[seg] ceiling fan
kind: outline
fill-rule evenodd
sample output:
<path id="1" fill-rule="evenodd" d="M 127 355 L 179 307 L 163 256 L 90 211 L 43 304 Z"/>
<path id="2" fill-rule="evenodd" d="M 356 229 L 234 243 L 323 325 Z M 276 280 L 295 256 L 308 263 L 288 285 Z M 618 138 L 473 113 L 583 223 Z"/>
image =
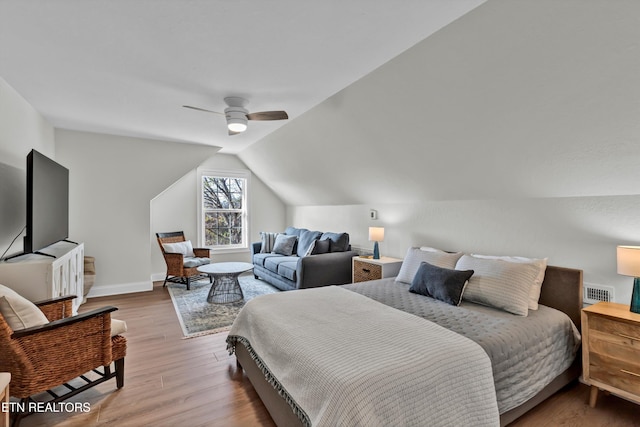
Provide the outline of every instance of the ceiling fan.
<path id="1" fill-rule="evenodd" d="M 213 111 L 198 107 L 184 105 L 182 107 L 210 113 L 225 115 L 226 118 L 229 135 L 235 135 L 244 132 L 247 128 L 247 124 L 248 120 L 264 121 L 273 120 L 283 120 L 288 119 L 288 114 L 284 111 L 267 111 L 251 113 L 245 108 L 248 102 L 246 99 L 239 97 L 226 97 L 224 100 L 228 107 L 224 109 L 224 113 Z"/>

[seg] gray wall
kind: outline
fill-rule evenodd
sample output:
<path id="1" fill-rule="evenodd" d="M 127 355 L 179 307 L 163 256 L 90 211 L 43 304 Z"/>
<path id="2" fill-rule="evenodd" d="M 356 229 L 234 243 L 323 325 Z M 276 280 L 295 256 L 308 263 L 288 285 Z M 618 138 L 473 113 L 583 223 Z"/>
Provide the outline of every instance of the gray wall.
<path id="1" fill-rule="evenodd" d="M 55 133 L 57 158 L 70 169 L 70 239 L 85 242 L 85 254 L 96 257 L 96 280 L 90 296 L 151 290 L 151 247 L 150 243 L 151 225 L 151 200 L 185 174 L 218 151 L 217 147 L 134 138 L 57 129 Z"/>
<path id="2" fill-rule="evenodd" d="M 195 246 L 197 238 L 197 210 L 199 206 L 198 189 L 198 178 L 197 169 L 190 171 L 151 201 L 151 227 L 152 233 L 151 240 L 152 268 L 154 280 L 163 280 L 166 273 L 165 264 L 155 238 L 155 232 L 183 230 L 187 239 L 192 240 Z M 251 176 L 250 182 L 248 206 L 249 210 L 249 242 L 259 241 L 259 231 L 283 231 L 286 227 L 285 222 L 286 212 L 284 203 L 257 177 Z M 234 155 L 217 154 L 203 162 L 200 166 L 205 169 L 234 170 L 248 170 L 247 166 Z M 216 262 L 231 261 L 239 261 L 250 262 L 250 251 L 226 253 L 213 253 L 213 258 Z"/>
<path id="3" fill-rule="evenodd" d="M 31 149 L 35 149 L 51 158 L 55 158 L 55 148 L 54 129 L 41 114 L 36 111 L 29 103 L 0 77 L 0 255 L 8 248 L 11 242 L 20 232 L 26 224 L 26 157 Z M 23 232 L 6 254 L 8 255 L 21 253 L 23 249 Z"/>
<path id="4" fill-rule="evenodd" d="M 632 279 L 616 275 L 615 245 L 640 243 L 640 225 L 633 212 L 640 203 L 640 119 L 640 56 L 638 52 L 640 3 L 633 1 L 567 1 L 492 0 L 482 5 L 239 154 L 246 164 L 288 203 L 288 224 L 319 229 L 344 230 L 350 232 L 355 243 L 370 246 L 366 238 L 368 208 L 379 209 L 380 219 L 374 224 L 387 227 L 383 251 L 400 258 L 413 243 L 489 253 L 549 257 L 549 263 L 584 269 L 586 281 L 616 286 L 616 300 L 628 303 Z"/>

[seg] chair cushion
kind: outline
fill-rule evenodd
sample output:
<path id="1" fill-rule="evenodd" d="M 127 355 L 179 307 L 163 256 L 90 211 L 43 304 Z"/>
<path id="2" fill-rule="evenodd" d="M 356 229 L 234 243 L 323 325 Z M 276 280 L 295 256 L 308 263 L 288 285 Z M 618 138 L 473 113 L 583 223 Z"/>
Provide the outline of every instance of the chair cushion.
<path id="1" fill-rule="evenodd" d="M 116 335 L 118 335 L 127 331 L 127 327 L 126 322 L 118 319 L 111 318 L 111 335 L 112 337 Z"/>
<path id="2" fill-rule="evenodd" d="M 192 244 L 190 240 L 187 240 L 183 242 L 169 243 L 162 243 L 163 248 L 166 253 L 175 253 L 184 255 L 186 257 L 195 257 Z"/>
<path id="3" fill-rule="evenodd" d="M 188 257 L 190 258 L 184 258 L 184 262 L 183 264 L 185 268 L 189 268 L 196 267 L 203 265 L 210 264 L 211 260 L 208 258 Z"/>
<path id="4" fill-rule="evenodd" d="M 8 287 L 0 285 L 0 312 L 3 316 L 10 327 L 14 331 L 36 326 L 40 326 L 49 323 L 48 319 L 37 306 Z"/>
<path id="5" fill-rule="evenodd" d="M 285 261 L 278 264 L 278 274 L 292 281 L 296 281 L 296 273 L 297 261 Z"/>

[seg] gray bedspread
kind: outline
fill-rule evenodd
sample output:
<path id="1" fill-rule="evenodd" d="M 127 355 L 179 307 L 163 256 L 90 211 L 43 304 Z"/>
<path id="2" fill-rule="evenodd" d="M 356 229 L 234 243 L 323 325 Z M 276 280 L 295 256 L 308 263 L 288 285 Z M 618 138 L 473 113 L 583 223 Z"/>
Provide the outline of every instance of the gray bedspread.
<path id="1" fill-rule="evenodd" d="M 231 353 L 238 343 L 242 343 L 267 379 L 287 402 L 305 426 L 454 426 L 494 427 L 500 425 L 490 361 L 482 348 L 471 340 L 426 320 L 390 307 L 337 286 L 329 286 L 260 296 L 249 301 L 238 315 L 227 338 Z"/>
<path id="2" fill-rule="evenodd" d="M 568 316 L 557 310 L 541 305 L 538 311 L 530 311 L 527 317 L 518 316 L 495 309 L 463 301 L 462 305 L 457 307 L 420 295 L 408 292 L 409 285 L 391 278 L 346 285 L 342 287 L 403 311 L 410 313 L 431 321 L 473 340 L 483 348 L 491 360 L 498 405 L 501 414 L 523 403 L 543 389 L 547 384 L 571 365 L 574 359 L 580 343 L 580 335 Z"/>

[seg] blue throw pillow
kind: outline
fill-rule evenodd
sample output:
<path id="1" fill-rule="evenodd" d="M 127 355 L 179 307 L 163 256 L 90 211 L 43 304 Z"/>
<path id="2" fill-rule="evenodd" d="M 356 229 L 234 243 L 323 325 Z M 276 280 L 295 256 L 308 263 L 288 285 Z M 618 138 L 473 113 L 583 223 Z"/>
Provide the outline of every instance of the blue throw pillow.
<path id="1" fill-rule="evenodd" d="M 468 281 L 475 272 L 472 270 L 454 270 L 435 266 L 426 262 L 422 262 L 415 275 L 409 290 L 410 292 L 419 294 L 434 298 L 455 306 L 460 304 L 464 290 Z"/>
<path id="2" fill-rule="evenodd" d="M 310 247 L 314 241 L 320 238 L 323 232 L 318 231 L 314 231 L 304 230 L 300 235 L 298 239 L 297 251 L 297 255 L 301 257 L 306 256 L 309 252 Z"/>
<path id="3" fill-rule="evenodd" d="M 279 254 L 287 256 L 291 256 L 293 254 L 293 250 L 297 240 L 297 238 L 295 235 L 291 235 L 279 234 L 276 238 L 272 252 L 274 254 Z"/>

